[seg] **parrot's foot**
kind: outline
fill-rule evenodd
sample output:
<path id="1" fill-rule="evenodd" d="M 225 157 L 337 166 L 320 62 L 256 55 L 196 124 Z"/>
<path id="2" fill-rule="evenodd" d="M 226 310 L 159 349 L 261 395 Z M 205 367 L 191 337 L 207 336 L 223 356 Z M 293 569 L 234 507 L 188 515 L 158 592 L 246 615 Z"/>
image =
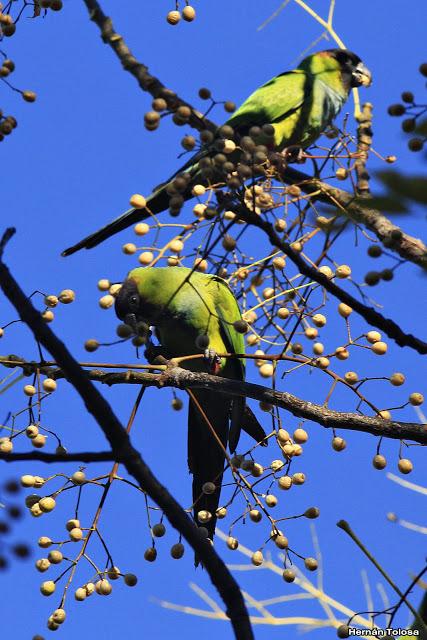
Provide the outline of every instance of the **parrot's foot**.
<path id="1" fill-rule="evenodd" d="M 208 366 L 209 373 L 216 375 L 219 371 L 221 366 L 221 359 L 215 351 L 214 349 L 208 348 L 204 350 L 204 359 Z"/>
<path id="2" fill-rule="evenodd" d="M 169 359 L 168 354 L 162 346 L 158 346 L 154 345 L 150 342 L 147 347 L 144 353 L 145 357 L 150 364 L 165 364 Z"/>
<path id="3" fill-rule="evenodd" d="M 282 150 L 282 154 L 285 158 L 288 163 L 298 163 L 300 164 L 305 162 L 306 158 L 303 148 L 299 146 L 293 145 L 295 146 L 290 146 Z"/>

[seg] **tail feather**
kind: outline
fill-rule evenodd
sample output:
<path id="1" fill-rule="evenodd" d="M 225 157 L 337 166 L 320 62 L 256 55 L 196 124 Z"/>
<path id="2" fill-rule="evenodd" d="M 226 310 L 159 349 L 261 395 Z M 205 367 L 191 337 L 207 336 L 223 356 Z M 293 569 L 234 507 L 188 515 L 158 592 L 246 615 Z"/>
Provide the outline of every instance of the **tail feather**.
<path id="1" fill-rule="evenodd" d="M 210 540 L 214 537 L 216 518 L 215 514 L 219 504 L 225 458 L 224 452 L 212 434 L 209 427 L 195 404 L 190 399 L 188 419 L 188 462 L 190 471 L 193 475 L 193 493 L 194 517 L 198 525 L 206 527 Z M 198 390 L 193 392 L 223 445 L 224 450 L 227 446 L 231 402 L 226 400 L 218 402 L 218 394 L 203 390 Z M 199 511 L 208 511 L 213 517 L 206 523 L 198 522 L 197 515 Z M 207 494 L 202 492 L 203 485 L 208 482 L 215 483 L 216 489 L 213 493 Z"/>
<path id="2" fill-rule="evenodd" d="M 242 418 L 241 427 L 244 431 L 254 439 L 257 443 L 261 443 L 262 446 L 267 446 L 268 444 L 267 440 L 265 440 L 266 434 L 264 430 L 256 417 L 250 408 L 246 403 L 244 413 Z"/>

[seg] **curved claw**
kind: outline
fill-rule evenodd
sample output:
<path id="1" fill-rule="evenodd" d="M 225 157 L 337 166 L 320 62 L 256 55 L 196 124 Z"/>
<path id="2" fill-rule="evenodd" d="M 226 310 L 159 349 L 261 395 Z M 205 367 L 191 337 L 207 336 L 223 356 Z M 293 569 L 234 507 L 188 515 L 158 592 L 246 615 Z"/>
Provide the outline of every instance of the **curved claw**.
<path id="1" fill-rule="evenodd" d="M 220 371 L 221 365 L 221 359 L 218 355 L 214 349 L 208 348 L 204 350 L 204 359 L 208 367 L 209 373 L 216 375 Z"/>

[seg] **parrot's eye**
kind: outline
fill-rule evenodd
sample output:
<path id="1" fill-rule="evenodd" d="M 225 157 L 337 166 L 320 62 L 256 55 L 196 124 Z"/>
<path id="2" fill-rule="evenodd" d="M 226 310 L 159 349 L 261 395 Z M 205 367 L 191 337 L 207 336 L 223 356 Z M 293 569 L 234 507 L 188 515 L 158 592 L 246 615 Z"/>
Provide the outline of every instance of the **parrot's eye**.
<path id="1" fill-rule="evenodd" d="M 137 309 L 139 305 L 139 297 L 136 295 L 132 295 L 128 300 L 128 302 L 129 306 L 133 309 Z"/>

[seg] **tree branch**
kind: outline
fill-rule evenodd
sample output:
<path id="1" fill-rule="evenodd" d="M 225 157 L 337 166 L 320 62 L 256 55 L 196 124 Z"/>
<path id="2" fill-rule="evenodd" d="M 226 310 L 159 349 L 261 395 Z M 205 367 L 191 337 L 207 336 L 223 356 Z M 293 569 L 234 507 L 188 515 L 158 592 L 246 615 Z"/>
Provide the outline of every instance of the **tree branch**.
<path id="1" fill-rule="evenodd" d="M 66 372 L 67 378 L 77 391 L 84 402 L 87 410 L 98 423 L 109 443 L 116 459 L 123 463 L 128 472 L 157 504 L 164 512 L 170 522 L 184 537 L 199 557 L 225 604 L 236 636 L 240 640 L 253 640 L 253 634 L 243 596 L 236 581 L 208 540 L 200 535 L 200 531 L 181 506 L 153 474 L 137 450 L 133 447 L 125 430 L 107 402 L 90 381 L 78 363 L 47 325 L 17 283 L 2 260 L 2 249 L 15 230 L 8 229 L 0 244 L 0 285 L 5 295 L 18 312 L 21 318 L 32 331 L 35 337 L 51 354 L 60 367 Z"/>
<path id="2" fill-rule="evenodd" d="M 241 205 L 238 214 L 240 218 L 261 229 L 265 232 L 272 245 L 283 251 L 298 268 L 302 274 L 317 282 L 334 296 L 351 307 L 370 324 L 382 330 L 401 347 L 406 346 L 410 347 L 421 354 L 427 354 L 427 343 L 411 334 L 405 333 L 393 320 L 386 318 L 371 307 L 367 306 L 339 287 L 331 280 L 316 268 L 312 267 L 286 242 L 282 240 L 268 221 Z"/>
<path id="3" fill-rule="evenodd" d="M 299 398 L 287 392 L 277 391 L 264 386 L 201 373 L 195 373 L 179 367 L 172 367 L 162 374 L 143 373 L 135 371 L 117 372 L 112 373 L 99 370 L 90 370 L 86 372 L 90 379 L 111 386 L 117 384 L 141 384 L 160 388 L 171 387 L 182 389 L 201 388 L 227 395 L 250 398 L 283 408 L 298 417 L 315 422 L 327 428 L 341 429 L 369 433 L 375 436 L 385 437 L 402 440 L 411 440 L 427 446 L 427 425 L 422 424 L 387 420 L 381 418 L 365 416 L 356 413 L 336 411 L 320 405 Z"/>

